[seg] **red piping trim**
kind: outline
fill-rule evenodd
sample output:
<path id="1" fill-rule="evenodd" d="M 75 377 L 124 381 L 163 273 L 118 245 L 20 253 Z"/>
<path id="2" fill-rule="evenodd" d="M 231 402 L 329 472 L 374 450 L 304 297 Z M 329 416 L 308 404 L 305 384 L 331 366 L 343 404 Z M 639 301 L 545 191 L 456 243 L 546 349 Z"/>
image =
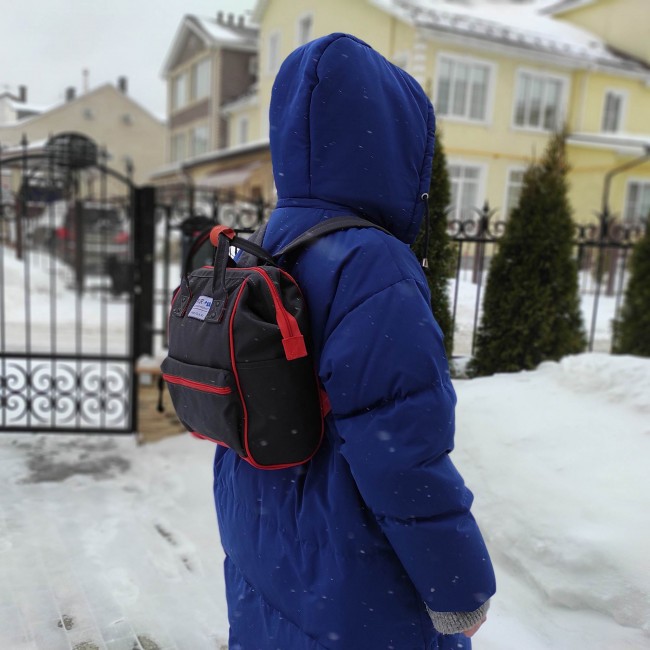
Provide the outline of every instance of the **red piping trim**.
<path id="1" fill-rule="evenodd" d="M 249 445 L 248 434 L 248 415 L 237 369 L 235 354 L 235 345 L 233 333 L 234 327 L 234 321 L 238 305 L 242 296 L 243 290 L 248 280 L 246 279 L 242 284 L 238 293 L 232 310 L 229 327 L 231 350 L 231 364 L 242 406 L 243 418 L 243 442 L 247 457 L 242 458 L 252 466 L 258 469 L 269 470 L 283 469 L 292 467 L 302 464 L 311 458 L 313 454 L 309 458 L 299 462 L 275 465 L 262 465 L 257 463 L 252 457 Z"/>
<path id="2" fill-rule="evenodd" d="M 267 284 L 274 303 L 276 314 L 276 320 L 281 332 L 283 345 L 287 360 L 292 360 L 308 356 L 307 353 L 305 342 L 296 319 L 284 306 L 279 295 L 276 287 L 267 272 L 261 268 L 253 269 L 260 275 L 261 275 Z"/>
<path id="3" fill-rule="evenodd" d="M 179 292 L 181 288 L 180 286 L 175 289 L 175 290 L 172 297 L 170 305 L 170 308 L 167 315 L 167 337 L 169 337 L 170 329 L 170 319 L 173 311 L 174 303 Z"/>
<path id="4" fill-rule="evenodd" d="M 218 445 L 227 449 L 230 449 L 230 447 L 224 443 L 222 442 L 206 436 L 197 432 L 192 431 L 188 432 L 193 436 L 199 439 L 208 441 Z"/>
<path id="5" fill-rule="evenodd" d="M 236 364 L 235 355 L 235 345 L 233 333 L 234 321 L 238 306 L 248 279 L 247 277 L 242 283 L 232 309 L 229 325 L 229 337 L 230 343 L 231 365 L 235 379 L 242 407 L 243 421 L 243 436 L 244 444 L 247 454 L 250 454 L 247 443 L 248 433 L 248 414 L 241 387 L 240 380 Z"/>
<path id="6" fill-rule="evenodd" d="M 232 389 L 229 387 L 221 387 L 208 384 L 187 379 L 177 376 L 163 373 L 163 378 L 169 383 L 175 384 L 196 390 L 222 395 L 226 395 L 232 393 Z"/>

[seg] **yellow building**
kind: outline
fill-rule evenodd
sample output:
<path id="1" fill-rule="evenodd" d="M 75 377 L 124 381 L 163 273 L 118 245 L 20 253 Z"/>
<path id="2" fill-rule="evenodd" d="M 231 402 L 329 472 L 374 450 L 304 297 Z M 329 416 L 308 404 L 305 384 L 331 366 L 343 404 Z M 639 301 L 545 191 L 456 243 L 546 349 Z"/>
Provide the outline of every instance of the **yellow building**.
<path id="1" fill-rule="evenodd" d="M 466 218 L 486 200 L 504 216 L 517 200 L 526 163 L 543 152 L 550 132 L 566 124 L 569 132 L 571 200 L 577 221 L 588 222 L 601 206 L 605 174 L 650 152 L 650 47 L 646 29 L 650 21 L 650 4 L 645 0 L 519 0 L 327 0 L 259 0 L 252 16 L 260 25 L 258 96 L 228 107 L 226 116 L 232 125 L 244 118 L 248 124 L 247 137 L 262 149 L 268 140 L 268 109 L 274 77 L 283 59 L 299 44 L 337 30 L 355 34 L 414 76 L 431 96 L 445 142 L 452 183 L 453 216 Z M 612 177 L 610 203 L 612 211 L 633 222 L 650 211 L 650 162 L 640 164 Z M 229 146 L 239 146 L 236 127 L 230 129 Z"/>

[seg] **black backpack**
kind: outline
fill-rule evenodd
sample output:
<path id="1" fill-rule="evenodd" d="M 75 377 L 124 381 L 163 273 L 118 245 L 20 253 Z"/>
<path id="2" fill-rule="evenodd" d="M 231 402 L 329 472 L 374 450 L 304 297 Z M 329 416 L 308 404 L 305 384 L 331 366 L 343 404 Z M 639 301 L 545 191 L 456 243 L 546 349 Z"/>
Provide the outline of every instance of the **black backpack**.
<path id="1" fill-rule="evenodd" d="M 161 367 L 177 415 L 183 425 L 193 434 L 228 447 L 257 469 L 281 469 L 305 463 L 315 454 L 321 443 L 328 406 L 326 396 L 320 387 L 311 352 L 310 328 L 307 307 L 296 281 L 277 262 L 280 258 L 307 246 L 328 233 L 351 228 L 370 227 L 389 232 L 379 226 L 358 217 L 338 217 L 325 220 L 307 231 L 272 256 L 260 246 L 236 235 L 232 229 L 216 226 L 200 235 L 194 242 L 185 259 L 181 283 L 173 296 L 168 325 L 169 350 Z M 209 239 L 216 249 L 213 265 L 188 272 L 192 255 Z M 231 245 L 246 252 L 248 264 L 235 263 L 229 254 Z"/>

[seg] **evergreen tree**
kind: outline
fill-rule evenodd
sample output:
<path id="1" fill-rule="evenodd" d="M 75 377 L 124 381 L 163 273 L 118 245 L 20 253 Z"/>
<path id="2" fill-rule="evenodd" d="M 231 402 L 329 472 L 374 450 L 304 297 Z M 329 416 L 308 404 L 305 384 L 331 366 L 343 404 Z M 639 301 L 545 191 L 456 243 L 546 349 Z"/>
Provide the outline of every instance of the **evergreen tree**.
<path id="1" fill-rule="evenodd" d="M 430 233 L 427 257 L 428 267 L 425 271 L 431 294 L 431 303 L 433 314 L 445 337 L 445 347 L 448 358 L 451 358 L 453 343 L 452 322 L 447 282 L 454 262 L 453 251 L 447 231 L 447 213 L 451 200 L 451 190 L 444 149 L 440 133 L 437 131 L 432 167 L 432 174 L 429 191 L 429 207 Z M 420 260 L 423 254 L 425 235 L 425 221 L 424 219 L 413 248 Z"/>
<path id="2" fill-rule="evenodd" d="M 646 232 L 643 238 L 635 245 L 630 263 L 630 278 L 626 289 L 624 302 L 620 318 L 614 323 L 614 352 L 620 354 L 627 354 L 650 357 L 650 222 L 646 228 Z"/>
<path id="3" fill-rule="evenodd" d="M 470 374 L 487 375 L 499 372 L 510 372 L 534 368 L 543 360 L 558 360 L 563 356 L 584 350 L 586 343 L 579 302 L 577 267 L 572 256 L 573 223 L 567 195 L 568 191 L 567 177 L 568 167 L 564 132 L 552 136 L 541 161 L 532 163 L 526 171 L 519 204 L 512 212 L 498 249 L 491 262 L 484 298 L 482 321 L 477 334 L 475 353 L 469 367 Z"/>

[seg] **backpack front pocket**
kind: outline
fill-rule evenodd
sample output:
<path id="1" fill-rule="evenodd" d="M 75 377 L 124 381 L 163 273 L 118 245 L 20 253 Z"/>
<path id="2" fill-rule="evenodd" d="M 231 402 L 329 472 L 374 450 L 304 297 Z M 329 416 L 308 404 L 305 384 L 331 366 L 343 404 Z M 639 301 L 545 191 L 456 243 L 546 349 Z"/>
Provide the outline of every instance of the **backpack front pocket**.
<path id="1" fill-rule="evenodd" d="M 161 366 L 163 377 L 167 383 L 172 401 L 178 417 L 185 428 L 194 433 L 229 447 L 239 454 L 246 456 L 242 441 L 242 410 L 233 374 L 230 371 L 185 363 L 167 356 Z"/>

